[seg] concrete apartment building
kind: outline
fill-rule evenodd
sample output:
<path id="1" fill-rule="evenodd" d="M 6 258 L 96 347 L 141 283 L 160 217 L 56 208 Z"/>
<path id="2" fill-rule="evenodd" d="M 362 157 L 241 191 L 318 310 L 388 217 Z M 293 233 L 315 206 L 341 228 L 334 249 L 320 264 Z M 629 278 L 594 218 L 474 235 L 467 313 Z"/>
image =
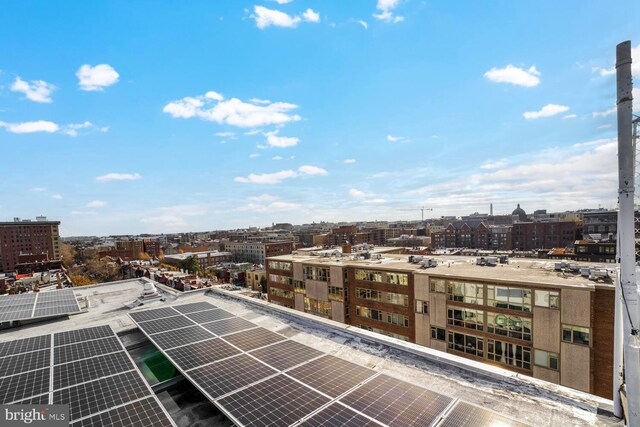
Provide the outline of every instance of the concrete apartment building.
<path id="1" fill-rule="evenodd" d="M 15 271 L 20 255 L 31 255 L 31 259 L 37 258 L 37 261 L 43 261 L 56 260 L 61 259 L 59 229 L 60 221 L 48 221 L 46 217 L 37 217 L 35 221 L 27 220 L 21 220 L 15 217 L 13 222 L 0 222 L 0 273 L 5 273 Z"/>
<path id="2" fill-rule="evenodd" d="M 519 259 L 510 264 L 487 267 L 475 265 L 475 259 L 462 257 L 439 260 L 437 267 L 425 269 L 419 264 L 411 263 L 407 255 L 371 254 L 365 260 L 362 254 L 335 254 L 328 256 L 325 250 L 325 256 L 301 255 L 295 254 L 269 258 L 267 264 L 268 297 L 270 302 L 414 343 L 605 397 L 611 398 L 613 357 L 612 350 L 614 310 L 614 286 L 609 282 L 594 282 L 575 273 L 555 272 L 553 262 Z"/>
<path id="3" fill-rule="evenodd" d="M 225 251 L 231 252 L 233 255 L 233 260 L 239 262 L 246 262 L 264 265 L 267 257 L 290 254 L 293 250 L 294 246 L 294 242 L 289 241 L 285 242 L 279 241 L 281 242 L 229 242 L 225 243 Z"/>

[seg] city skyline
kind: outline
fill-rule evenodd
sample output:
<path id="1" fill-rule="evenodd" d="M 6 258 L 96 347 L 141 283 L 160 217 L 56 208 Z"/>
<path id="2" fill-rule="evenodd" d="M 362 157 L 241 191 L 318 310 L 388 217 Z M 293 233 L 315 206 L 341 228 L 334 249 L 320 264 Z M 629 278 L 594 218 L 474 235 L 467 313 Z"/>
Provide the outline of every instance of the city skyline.
<path id="1" fill-rule="evenodd" d="M 552 211 L 615 206 L 617 195 L 614 47 L 621 40 L 632 39 L 635 80 L 640 79 L 640 30 L 618 19 L 633 3 L 539 3 L 514 7 L 507 3 L 456 5 L 436 5 L 429 2 L 388 0 L 352 3 L 278 0 L 221 4 L 200 2 L 155 9 L 152 2 L 76 5 L 60 10 L 58 5 L 34 2 L 6 5 L 8 13 L 0 18 L 0 38 L 5 54 L 0 62 L 0 146 L 5 158 L 14 162 L 3 179 L 0 220 L 44 214 L 62 222 L 61 235 L 90 235 L 163 233 L 269 225 L 273 222 L 304 223 L 326 221 L 420 219 L 419 206 L 433 207 L 432 216 L 467 214 L 493 206 L 495 213 L 510 213 L 519 202 L 529 213 L 538 208 Z"/>

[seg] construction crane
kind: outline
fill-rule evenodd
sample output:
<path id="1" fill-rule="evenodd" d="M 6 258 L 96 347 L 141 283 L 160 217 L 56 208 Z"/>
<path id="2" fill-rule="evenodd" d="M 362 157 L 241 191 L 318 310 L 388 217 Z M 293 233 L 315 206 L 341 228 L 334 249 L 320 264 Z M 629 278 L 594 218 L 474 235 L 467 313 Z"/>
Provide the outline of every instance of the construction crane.
<path id="1" fill-rule="evenodd" d="M 433 208 L 427 208 L 423 206 L 422 207 L 416 208 L 407 208 L 397 209 L 395 210 L 404 211 L 414 211 L 418 209 L 420 209 L 421 213 L 421 219 L 423 223 L 424 221 L 424 211 L 433 211 Z"/>

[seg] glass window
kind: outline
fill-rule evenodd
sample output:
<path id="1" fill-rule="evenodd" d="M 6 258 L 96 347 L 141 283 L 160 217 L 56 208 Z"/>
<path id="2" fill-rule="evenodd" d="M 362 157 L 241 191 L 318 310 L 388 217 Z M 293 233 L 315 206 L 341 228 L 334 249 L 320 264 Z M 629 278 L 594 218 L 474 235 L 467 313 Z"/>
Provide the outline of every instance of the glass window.
<path id="1" fill-rule="evenodd" d="M 286 271 L 291 271 L 292 269 L 292 263 L 279 261 L 269 261 L 268 265 L 270 269 L 274 269 Z"/>
<path id="2" fill-rule="evenodd" d="M 488 312 L 487 315 L 487 331 L 490 333 L 528 341 L 532 341 L 532 319 L 511 315 L 507 315 L 498 313 Z"/>
<path id="3" fill-rule="evenodd" d="M 563 325 L 562 338 L 564 342 L 575 343 L 573 344 L 590 345 L 590 332 L 589 328 L 575 326 Z"/>
<path id="4" fill-rule="evenodd" d="M 409 327 L 409 318 L 404 315 L 396 313 L 386 312 L 380 310 L 367 307 L 360 306 L 356 306 L 356 315 L 362 317 L 403 327 Z"/>
<path id="5" fill-rule="evenodd" d="M 558 370 L 559 362 L 559 357 L 557 353 L 555 353 L 539 350 L 536 349 L 534 353 L 534 363 L 539 366 L 544 367 L 549 369 Z"/>
<path id="6" fill-rule="evenodd" d="M 483 358 L 484 349 L 482 338 L 450 331 L 448 334 L 448 348 Z"/>
<path id="7" fill-rule="evenodd" d="M 428 301 L 416 300 L 416 313 L 417 313 L 429 314 L 428 305 Z"/>
<path id="8" fill-rule="evenodd" d="M 398 285 L 404 285 L 404 286 L 408 285 L 408 275 L 404 273 L 386 273 L 387 284 L 388 283 Z"/>
<path id="9" fill-rule="evenodd" d="M 431 292 L 440 293 L 445 293 L 446 291 L 445 279 L 437 279 L 431 278 L 430 281 L 430 290 Z"/>
<path id="10" fill-rule="evenodd" d="M 445 341 L 446 333 L 444 328 L 431 327 L 431 338 L 437 340 L 441 341 Z"/>
<path id="11" fill-rule="evenodd" d="M 531 303 L 532 293 L 530 289 L 489 285 L 487 288 L 487 305 L 495 307 L 519 311 L 530 312 L 531 310 Z"/>
<path id="12" fill-rule="evenodd" d="M 450 301 L 456 301 L 465 303 L 483 305 L 483 301 L 484 285 L 475 283 L 462 282 L 456 281 L 449 281 L 447 287 L 447 296 Z"/>
<path id="13" fill-rule="evenodd" d="M 529 370 L 531 369 L 531 349 L 523 346 L 491 339 L 487 339 L 487 359 L 495 361 L 507 365 Z"/>
<path id="14" fill-rule="evenodd" d="M 555 309 L 559 309 L 559 292 L 553 291 L 535 290 L 535 306 L 546 307 Z"/>
<path id="15" fill-rule="evenodd" d="M 271 295 L 284 298 L 293 299 L 294 295 L 293 291 L 286 290 L 273 287 L 271 287 L 270 290 Z"/>
<path id="16" fill-rule="evenodd" d="M 484 318 L 484 311 L 479 310 L 468 309 L 448 306 L 447 315 L 448 324 L 476 330 L 483 330 Z"/>
<path id="17" fill-rule="evenodd" d="M 317 267 L 311 266 L 303 266 L 303 274 L 305 279 L 312 280 L 328 282 L 330 277 L 328 268 Z"/>
<path id="18" fill-rule="evenodd" d="M 338 301 L 343 301 L 343 288 L 332 286 L 328 286 L 328 298 L 329 300 Z"/>

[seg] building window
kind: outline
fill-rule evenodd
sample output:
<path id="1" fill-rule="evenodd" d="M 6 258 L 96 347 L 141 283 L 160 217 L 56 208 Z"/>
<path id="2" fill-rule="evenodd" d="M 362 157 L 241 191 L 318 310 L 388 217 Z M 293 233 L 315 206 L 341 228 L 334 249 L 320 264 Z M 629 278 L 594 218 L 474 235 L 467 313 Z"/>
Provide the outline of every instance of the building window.
<path id="1" fill-rule="evenodd" d="M 512 287 L 498 286 L 489 285 L 487 291 L 487 305 L 499 308 L 528 312 L 531 312 L 531 291 L 532 290 Z"/>
<path id="2" fill-rule="evenodd" d="M 343 301 L 343 288 L 332 286 L 328 286 L 328 298 L 329 300 L 338 301 Z"/>
<path id="3" fill-rule="evenodd" d="M 331 317 L 331 303 L 329 302 L 318 301 L 318 300 L 304 297 L 304 311 L 319 315 L 326 317 Z"/>
<path id="4" fill-rule="evenodd" d="M 272 274 L 269 274 L 269 281 L 273 282 L 287 285 L 291 285 L 292 280 L 290 277 Z"/>
<path id="5" fill-rule="evenodd" d="M 305 292 L 306 294 L 306 286 L 304 281 L 294 280 L 293 279 L 294 290 L 295 292 L 304 294 Z"/>
<path id="6" fill-rule="evenodd" d="M 294 297 L 294 292 L 292 291 L 271 287 L 270 290 L 271 295 L 275 296 L 289 299 L 293 299 Z"/>
<path id="7" fill-rule="evenodd" d="M 408 306 L 408 295 L 389 292 L 377 291 L 377 290 L 361 288 L 356 288 L 356 292 L 355 294 L 356 298 L 369 300 L 387 303 L 397 305 Z"/>
<path id="8" fill-rule="evenodd" d="M 291 271 L 292 269 L 292 263 L 287 262 L 275 261 L 269 261 L 268 265 L 270 269 L 274 269 L 286 271 Z"/>
<path id="9" fill-rule="evenodd" d="M 416 313 L 417 313 L 429 314 L 428 305 L 428 301 L 416 300 Z"/>
<path id="10" fill-rule="evenodd" d="M 471 283 L 454 281 L 449 281 L 447 288 L 447 292 L 448 300 L 461 302 L 471 304 L 483 305 L 483 301 L 484 285 L 475 283 Z"/>
<path id="11" fill-rule="evenodd" d="M 408 285 L 408 275 L 403 273 L 386 273 L 386 275 L 387 283 L 406 286 Z"/>
<path id="12" fill-rule="evenodd" d="M 557 353 L 554 353 L 535 349 L 534 354 L 534 361 L 535 365 L 547 368 L 549 369 L 558 370 L 559 366 L 559 357 Z"/>
<path id="13" fill-rule="evenodd" d="M 446 288 L 445 281 L 444 279 L 432 279 L 434 278 L 430 279 L 430 292 L 439 293 L 444 293 L 446 292 Z"/>
<path id="14" fill-rule="evenodd" d="M 559 292 L 555 291 L 535 290 L 535 304 L 536 306 L 552 308 L 553 309 L 559 309 Z"/>
<path id="15" fill-rule="evenodd" d="M 518 368 L 530 370 L 531 368 L 531 349 L 523 346 L 491 339 L 487 339 L 487 359 Z"/>
<path id="16" fill-rule="evenodd" d="M 589 328 L 574 326 L 566 325 L 562 325 L 562 341 L 576 344 L 587 345 L 587 347 L 590 343 L 590 333 Z"/>
<path id="17" fill-rule="evenodd" d="M 447 314 L 448 324 L 482 331 L 484 322 L 484 312 L 479 310 L 460 308 L 448 307 Z"/>
<path id="18" fill-rule="evenodd" d="M 446 333 L 444 328 L 431 327 L 431 337 L 432 339 L 441 341 L 445 341 Z"/>
<path id="19" fill-rule="evenodd" d="M 356 315 L 359 316 L 386 323 L 403 327 L 409 327 L 409 320 L 408 316 L 396 313 L 386 312 L 380 310 L 367 307 L 356 306 Z"/>
<path id="20" fill-rule="evenodd" d="M 448 332 L 448 348 L 457 351 L 463 352 L 474 356 L 483 357 L 484 350 L 483 339 L 478 337 L 455 332 Z"/>
<path id="21" fill-rule="evenodd" d="M 329 269 L 327 268 L 308 266 L 304 266 L 303 269 L 304 278 L 308 280 L 312 280 L 328 282 L 329 280 Z"/>
<path id="22" fill-rule="evenodd" d="M 489 312 L 487 314 L 487 331 L 490 333 L 528 341 L 531 341 L 532 337 L 532 319 L 515 316 Z"/>
<path id="23" fill-rule="evenodd" d="M 382 282 L 382 273 L 380 272 L 375 271 L 361 270 L 359 269 L 355 271 L 355 278 L 358 280 L 377 282 Z"/>

